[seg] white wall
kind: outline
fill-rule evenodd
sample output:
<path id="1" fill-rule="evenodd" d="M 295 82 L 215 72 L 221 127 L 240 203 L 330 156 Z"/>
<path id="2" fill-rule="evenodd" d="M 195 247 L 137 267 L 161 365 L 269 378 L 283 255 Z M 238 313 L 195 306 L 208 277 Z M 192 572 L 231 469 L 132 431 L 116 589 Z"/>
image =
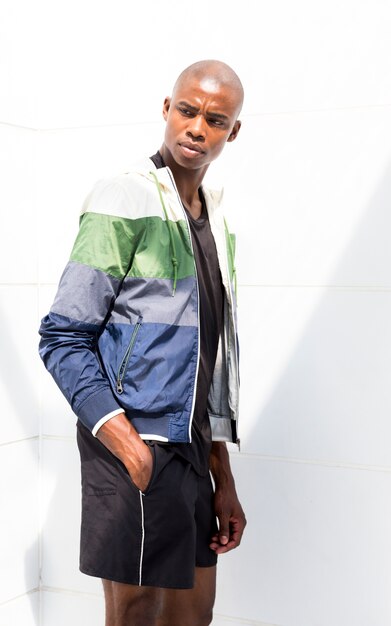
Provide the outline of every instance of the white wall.
<path id="1" fill-rule="evenodd" d="M 249 520 L 241 548 L 220 559 L 218 593 L 214 626 L 249 624 L 267 626 L 386 626 L 391 623 L 391 547 L 389 520 L 391 515 L 390 378 L 391 251 L 389 246 L 391 185 L 391 6 L 384 0 L 296 0 L 182 3 L 70 0 L 66 4 L 51 0 L 4 0 L 0 8 L 0 92 L 1 226 L 0 230 L 1 400 L 4 414 L 0 436 L 0 551 L 1 564 L 0 625 L 103 626 L 103 605 L 99 582 L 78 574 L 79 474 L 72 413 L 36 357 L 38 319 L 47 312 L 76 233 L 80 206 L 95 179 L 125 170 L 135 157 L 155 152 L 162 138 L 161 104 L 179 71 L 196 59 L 214 57 L 232 64 L 244 81 L 247 96 L 240 135 L 210 172 L 210 183 L 225 182 L 228 221 L 237 234 L 242 373 L 242 451 L 231 455 L 240 494 Z M 40 607 L 36 590 L 41 587 Z"/>
<path id="2" fill-rule="evenodd" d="M 1 216 L 0 229 L 0 324 L 1 331 L 0 356 L 0 392 L 2 412 L 0 434 L 0 624 L 6 626 L 12 623 L 35 624 L 38 619 L 39 559 L 39 479 L 38 470 L 39 432 L 39 389 L 36 383 L 40 368 L 36 358 L 37 288 L 36 213 L 34 163 L 35 138 L 33 132 L 0 124 L 0 168 L 1 172 L 0 195 Z"/>

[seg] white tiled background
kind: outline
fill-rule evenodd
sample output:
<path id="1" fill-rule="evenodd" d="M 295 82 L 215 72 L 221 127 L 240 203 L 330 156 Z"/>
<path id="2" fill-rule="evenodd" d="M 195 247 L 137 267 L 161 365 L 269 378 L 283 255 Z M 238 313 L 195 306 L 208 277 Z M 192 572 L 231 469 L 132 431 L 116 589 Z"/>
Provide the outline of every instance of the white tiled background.
<path id="1" fill-rule="evenodd" d="M 103 604 L 99 582 L 78 574 L 79 474 L 72 413 L 37 358 L 37 330 L 40 317 L 47 312 L 77 229 L 79 208 L 95 179 L 125 171 L 135 158 L 153 153 L 160 145 L 163 129 L 160 108 L 180 69 L 200 58 L 220 58 L 233 65 L 243 80 L 247 96 L 241 133 L 207 175 L 212 185 L 225 181 L 227 216 L 237 234 L 242 371 L 242 453 L 232 452 L 232 463 L 249 525 L 240 549 L 220 559 L 214 626 L 389 626 L 391 622 L 391 257 L 391 38 L 391 6 L 388 0 L 273 0 L 200 0 L 194 4 L 180 2 L 104 0 L 3 0 L 0 6 L 0 330 L 0 392 L 2 411 L 0 440 L 0 626 L 103 626 Z"/>

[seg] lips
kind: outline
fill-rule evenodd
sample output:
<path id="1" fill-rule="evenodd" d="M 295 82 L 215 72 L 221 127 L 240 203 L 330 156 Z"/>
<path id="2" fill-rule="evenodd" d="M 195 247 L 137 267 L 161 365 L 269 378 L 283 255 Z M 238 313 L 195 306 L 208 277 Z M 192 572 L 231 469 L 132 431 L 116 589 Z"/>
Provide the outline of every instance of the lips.
<path id="1" fill-rule="evenodd" d="M 190 142 L 180 142 L 179 145 L 187 151 L 199 153 L 197 154 L 203 154 L 204 150 L 197 144 Z"/>

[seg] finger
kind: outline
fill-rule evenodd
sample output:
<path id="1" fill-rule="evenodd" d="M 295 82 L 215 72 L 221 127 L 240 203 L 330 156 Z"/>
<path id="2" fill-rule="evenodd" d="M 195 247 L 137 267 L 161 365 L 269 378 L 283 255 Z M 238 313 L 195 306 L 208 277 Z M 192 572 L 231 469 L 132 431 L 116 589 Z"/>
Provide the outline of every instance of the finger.
<path id="1" fill-rule="evenodd" d="M 239 546 L 240 544 L 244 529 L 244 523 L 237 519 L 233 519 L 230 524 L 230 528 L 229 539 L 224 544 L 221 540 L 220 534 L 214 535 L 211 540 L 209 547 L 218 554 L 222 554 L 231 550 Z"/>
<path id="2" fill-rule="evenodd" d="M 147 488 L 152 478 L 153 470 L 153 453 L 149 446 L 145 446 L 146 454 L 144 465 L 136 472 L 134 467 L 127 467 L 128 472 L 131 480 L 138 490 L 144 492 Z"/>
<path id="3" fill-rule="evenodd" d="M 243 520 L 236 519 L 232 519 L 231 522 L 230 526 L 231 532 L 231 536 L 232 536 L 239 534 L 240 536 L 244 533 L 245 524 Z"/>
<path id="4" fill-rule="evenodd" d="M 229 541 L 230 535 L 230 530 L 229 517 L 224 515 L 224 517 L 222 514 L 220 518 L 219 516 L 219 530 L 217 535 L 218 539 L 221 545 L 227 545 Z"/>
<path id="5" fill-rule="evenodd" d="M 237 543 L 233 541 L 229 541 L 227 545 L 222 545 L 218 543 L 211 543 L 209 547 L 218 555 L 226 553 L 237 547 Z"/>
<path id="6" fill-rule="evenodd" d="M 243 519 L 235 519 L 231 520 L 231 532 L 230 539 L 234 540 L 239 544 L 241 540 L 246 525 L 246 521 Z"/>
<path id="7" fill-rule="evenodd" d="M 213 537 L 209 546 L 212 550 L 219 554 L 229 551 L 236 547 L 240 544 L 240 539 L 231 538 L 225 543 L 220 542 L 220 537 L 216 536 L 218 537 Z"/>

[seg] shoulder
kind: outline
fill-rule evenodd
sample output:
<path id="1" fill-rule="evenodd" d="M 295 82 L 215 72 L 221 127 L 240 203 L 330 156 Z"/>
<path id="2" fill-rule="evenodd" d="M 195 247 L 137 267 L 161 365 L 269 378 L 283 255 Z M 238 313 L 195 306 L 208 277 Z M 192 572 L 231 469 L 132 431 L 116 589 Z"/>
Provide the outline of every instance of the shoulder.
<path id="1" fill-rule="evenodd" d="M 156 193 L 154 189 L 153 179 L 149 173 L 156 168 L 151 160 L 147 158 L 136 163 L 126 172 L 113 177 L 100 179 L 94 185 L 86 198 L 82 207 L 81 214 L 88 213 L 88 212 L 135 219 L 139 217 L 144 217 L 149 213 L 148 208 L 155 199 Z"/>

